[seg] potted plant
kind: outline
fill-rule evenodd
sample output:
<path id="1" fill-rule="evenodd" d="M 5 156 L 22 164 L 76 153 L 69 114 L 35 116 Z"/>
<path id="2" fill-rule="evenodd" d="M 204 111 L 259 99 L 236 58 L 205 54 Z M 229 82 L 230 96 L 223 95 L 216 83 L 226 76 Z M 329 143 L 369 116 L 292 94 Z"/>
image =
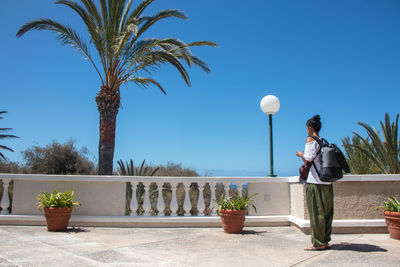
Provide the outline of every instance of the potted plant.
<path id="1" fill-rule="evenodd" d="M 383 213 L 385 217 L 386 223 L 388 227 L 389 233 L 391 238 L 400 240 L 400 201 L 393 197 L 389 197 L 387 201 L 384 202 L 383 206 L 379 206 L 374 209 L 380 208 L 384 209 Z"/>
<path id="2" fill-rule="evenodd" d="M 222 195 L 219 201 L 214 200 L 215 204 L 214 204 L 213 208 L 217 207 L 217 213 L 221 218 L 222 225 L 224 232 L 229 233 L 242 233 L 245 219 L 245 215 L 247 214 L 247 208 L 251 205 L 257 213 L 253 198 L 256 194 L 246 197 L 242 195 L 242 197 L 238 194 L 232 197 L 226 198 L 225 199 L 225 195 Z"/>
<path id="3" fill-rule="evenodd" d="M 75 197 L 74 190 L 69 190 L 62 193 L 57 188 L 53 193 L 47 192 L 42 192 L 38 195 L 37 200 L 38 200 L 37 205 L 40 211 L 43 207 L 48 231 L 66 231 L 67 227 L 69 223 L 70 216 L 73 208 L 76 208 L 76 206 L 80 206 L 79 202 L 74 201 Z"/>

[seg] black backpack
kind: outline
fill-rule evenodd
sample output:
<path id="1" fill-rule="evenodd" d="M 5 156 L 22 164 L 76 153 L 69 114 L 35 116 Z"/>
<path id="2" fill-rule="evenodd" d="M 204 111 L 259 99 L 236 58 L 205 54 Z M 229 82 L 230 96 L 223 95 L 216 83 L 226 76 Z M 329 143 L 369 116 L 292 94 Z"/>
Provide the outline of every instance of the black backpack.
<path id="1" fill-rule="evenodd" d="M 319 144 L 320 148 L 318 152 L 320 159 L 322 168 L 320 173 L 317 169 L 314 164 L 314 167 L 317 172 L 321 181 L 326 182 L 333 182 L 338 180 L 343 177 L 343 172 L 348 173 L 351 171 L 342 152 L 335 144 L 329 144 L 326 140 L 322 139 L 322 140 L 315 136 L 310 136 Z"/>

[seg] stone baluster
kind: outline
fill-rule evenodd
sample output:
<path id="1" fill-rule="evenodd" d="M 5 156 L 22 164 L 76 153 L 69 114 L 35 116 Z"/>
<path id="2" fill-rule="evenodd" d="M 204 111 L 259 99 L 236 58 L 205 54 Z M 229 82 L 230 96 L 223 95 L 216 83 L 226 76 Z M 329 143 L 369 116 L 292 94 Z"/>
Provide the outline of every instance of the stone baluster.
<path id="1" fill-rule="evenodd" d="M 3 187 L 3 193 L 0 205 L 1 209 L 2 207 L 1 214 L 9 214 L 8 208 L 10 207 L 10 201 L 8 192 L 9 184 L 11 180 L 7 179 L 2 179 Z"/>
<path id="2" fill-rule="evenodd" d="M 171 183 L 172 196 L 170 204 L 170 208 L 171 212 L 170 216 L 177 216 L 178 203 L 177 200 L 176 196 L 177 184 L 176 182 L 171 182 L 170 185 Z"/>
<path id="3" fill-rule="evenodd" d="M 199 197 L 197 206 L 198 212 L 198 216 L 204 216 L 205 214 L 204 215 L 205 206 L 205 202 L 203 192 L 205 183 L 204 182 L 200 182 L 198 183 Z"/>
<path id="4" fill-rule="evenodd" d="M 237 192 L 238 196 L 242 196 L 243 195 L 242 192 L 243 187 L 243 183 L 239 182 L 237 183 L 236 184 L 237 188 Z"/>
<path id="5" fill-rule="evenodd" d="M 229 197 L 234 197 L 236 194 L 236 189 L 232 189 L 234 188 L 233 183 L 229 183 L 228 186 L 228 190 L 226 192 L 226 196 Z"/>
<path id="6" fill-rule="evenodd" d="M 184 199 L 184 203 L 183 207 L 185 211 L 184 217 L 185 216 L 191 216 L 190 209 L 191 211 L 192 205 L 191 207 L 190 194 L 190 187 L 191 183 L 186 183 L 188 182 L 184 183 L 185 195 Z"/>
<path id="7" fill-rule="evenodd" d="M 156 200 L 156 208 L 158 211 L 157 217 L 158 216 L 164 216 L 164 212 L 165 204 L 163 200 L 162 191 L 163 183 L 156 183 L 158 192 L 158 196 Z M 162 205 L 159 204 L 162 203 Z M 161 202 L 160 200 L 161 198 Z"/>
<path id="8" fill-rule="evenodd" d="M 130 216 L 136 216 L 137 213 L 136 212 L 138 203 L 137 202 L 137 194 L 136 196 L 137 184 L 139 183 L 135 182 L 131 182 L 132 196 L 131 195 L 130 206 Z"/>
<path id="9" fill-rule="evenodd" d="M 225 186 L 224 182 L 221 182 L 221 185 L 222 193 L 225 199 L 229 197 L 229 185 L 228 188 L 227 190 L 225 190 Z"/>
<path id="10" fill-rule="evenodd" d="M 150 182 L 143 182 L 145 193 L 144 191 L 144 195 L 143 208 L 144 212 L 143 216 L 151 216 L 151 212 L 150 195 Z"/>
<path id="11" fill-rule="evenodd" d="M 216 200 L 216 196 L 215 192 L 216 188 L 216 183 L 214 182 L 209 182 L 211 193 L 211 198 L 210 207 L 211 209 L 215 202 L 213 201 Z M 211 216 L 217 216 L 217 211 L 216 213 L 217 208 L 213 208 L 215 209 L 212 209 Z"/>

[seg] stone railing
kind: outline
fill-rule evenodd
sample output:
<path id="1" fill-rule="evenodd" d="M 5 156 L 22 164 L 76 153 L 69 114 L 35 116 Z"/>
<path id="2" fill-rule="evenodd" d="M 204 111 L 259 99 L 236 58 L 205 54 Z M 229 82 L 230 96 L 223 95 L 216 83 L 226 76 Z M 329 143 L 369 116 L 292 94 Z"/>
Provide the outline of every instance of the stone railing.
<path id="1" fill-rule="evenodd" d="M 12 180 L 13 182 L 12 197 L 13 195 L 11 214 L 40 214 L 35 207 L 36 197 L 41 191 L 52 191 L 57 188 L 64 190 L 74 188 L 78 201 L 82 203 L 82 207 L 79 207 L 75 214 L 79 215 L 106 216 L 122 216 L 126 214 L 126 189 L 131 189 L 132 194 L 129 205 L 129 216 L 190 216 L 194 215 L 201 216 L 216 216 L 216 209 L 211 210 L 212 201 L 224 195 L 231 196 L 238 193 L 242 194 L 248 183 L 288 184 L 289 178 L 224 178 L 202 177 L 161 177 L 111 176 L 39 175 L 0 174 L 4 191 L 0 205 L 3 214 L 8 214 L 11 203 L 8 188 Z M 141 193 L 137 192 L 140 188 L 144 189 Z"/>
<path id="2" fill-rule="evenodd" d="M 44 219 L 41 211 L 36 209 L 36 197 L 41 191 L 66 190 L 74 188 L 78 201 L 83 204 L 72 214 L 71 225 L 84 226 L 167 227 L 204 227 L 221 225 L 214 209 L 211 213 L 212 200 L 217 199 L 222 195 L 233 195 L 239 192 L 250 195 L 255 194 L 257 213 L 250 209 L 246 221 L 246 225 L 261 226 L 294 224 L 306 232 L 309 227 L 305 198 L 305 187 L 297 182 L 297 177 L 278 177 L 272 178 L 254 177 L 171 177 L 99 176 L 0 174 L 1 213 L 0 224 L 44 225 Z M 335 200 L 335 216 L 334 227 L 357 230 L 366 228 L 383 230 L 385 225 L 381 212 L 372 209 L 380 204 L 389 196 L 400 197 L 400 175 L 349 175 L 334 184 Z M 126 194 L 131 191 L 133 196 L 128 195 L 128 204 Z"/>

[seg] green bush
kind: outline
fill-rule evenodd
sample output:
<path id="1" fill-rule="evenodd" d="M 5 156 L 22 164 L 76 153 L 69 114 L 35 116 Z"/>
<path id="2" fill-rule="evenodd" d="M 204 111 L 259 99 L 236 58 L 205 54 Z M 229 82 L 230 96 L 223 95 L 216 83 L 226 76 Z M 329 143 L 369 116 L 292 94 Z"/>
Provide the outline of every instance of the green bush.
<path id="1" fill-rule="evenodd" d="M 368 138 L 363 138 L 360 134 L 353 132 L 355 136 L 361 140 L 362 145 L 354 145 L 354 147 L 358 149 L 366 155 L 373 163 L 377 167 L 381 173 L 388 174 L 395 174 L 400 173 L 400 139 L 398 133 L 398 127 L 399 113 L 393 122 L 391 122 L 389 114 L 385 113 L 385 121 L 380 121 L 380 123 L 382 134 L 373 127 L 361 122 L 357 123 L 360 125 L 367 131 Z"/>
<path id="2" fill-rule="evenodd" d="M 55 141 L 43 147 L 35 146 L 29 148 L 22 152 L 25 163 L 25 166 L 30 173 L 51 174 L 97 174 L 93 163 L 87 157 L 89 153 L 85 147 L 80 150 L 76 149 L 74 141 L 71 140 L 64 144 L 61 144 Z"/>
<path id="3" fill-rule="evenodd" d="M 185 168 L 179 163 L 168 162 L 167 165 L 159 165 L 152 167 L 154 168 L 158 168 L 158 171 L 153 175 L 158 176 L 162 176 L 183 177 L 197 177 L 200 175 L 194 170 L 189 168 Z"/>
<path id="4" fill-rule="evenodd" d="M 367 145 L 357 136 L 353 136 L 352 138 L 346 137 L 342 140 L 342 144 L 344 148 L 346 156 L 346 159 L 350 168 L 352 174 L 376 174 L 381 172 L 376 166 L 369 156 L 364 153 L 360 148 L 366 150 L 371 141 L 368 137 L 365 141 L 369 144 Z"/>
<path id="5" fill-rule="evenodd" d="M 20 173 L 22 172 L 22 168 L 20 166 L 17 162 L 15 162 L 4 160 L 0 160 L 0 173 Z"/>

